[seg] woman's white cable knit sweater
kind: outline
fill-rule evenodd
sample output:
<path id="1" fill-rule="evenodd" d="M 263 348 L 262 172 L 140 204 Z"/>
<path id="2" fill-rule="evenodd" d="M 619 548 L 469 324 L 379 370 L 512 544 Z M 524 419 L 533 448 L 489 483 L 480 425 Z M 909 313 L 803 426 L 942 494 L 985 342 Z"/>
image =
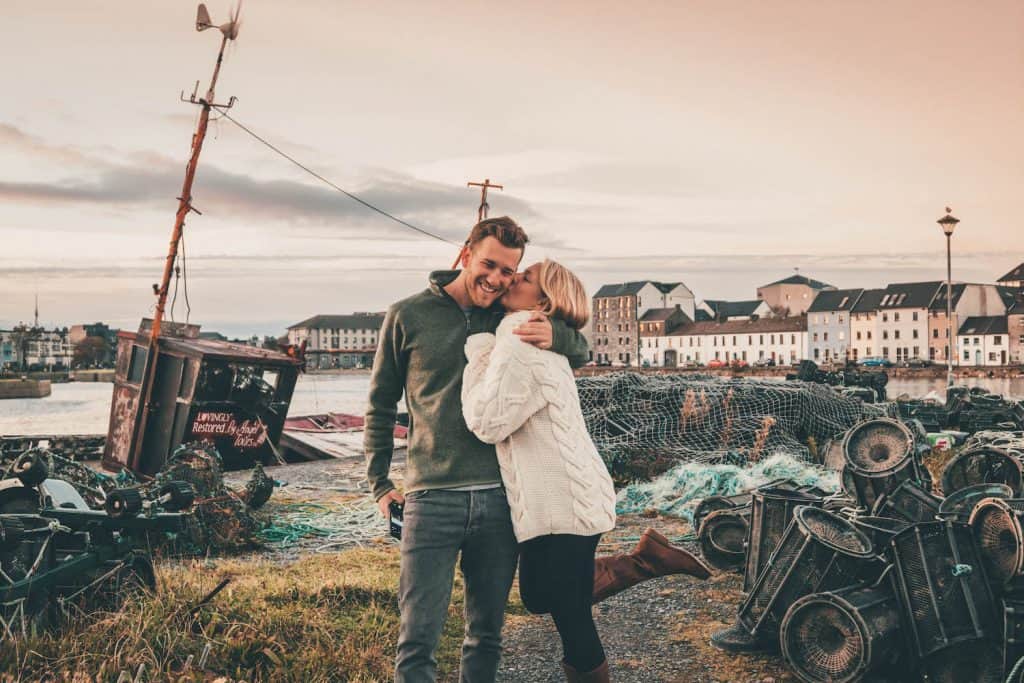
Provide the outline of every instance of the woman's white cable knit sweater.
<path id="1" fill-rule="evenodd" d="M 596 535 L 613 529 L 615 521 L 615 495 L 612 480 L 587 431 L 580 406 L 575 380 L 566 358 L 554 352 L 542 350 L 521 341 L 511 330 L 530 318 L 529 311 L 507 315 L 494 334 L 472 334 L 464 345 L 469 364 L 464 371 L 462 393 L 463 411 L 467 426 L 482 441 L 495 444 L 501 473 L 511 509 L 513 527 L 519 543 L 546 534 Z"/>

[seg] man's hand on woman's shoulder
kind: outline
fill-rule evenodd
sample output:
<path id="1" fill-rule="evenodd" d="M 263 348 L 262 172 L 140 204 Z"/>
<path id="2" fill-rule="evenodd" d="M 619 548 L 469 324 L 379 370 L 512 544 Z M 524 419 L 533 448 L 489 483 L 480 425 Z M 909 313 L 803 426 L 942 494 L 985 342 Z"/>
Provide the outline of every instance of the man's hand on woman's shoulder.
<path id="1" fill-rule="evenodd" d="M 533 345 L 543 350 L 547 350 L 551 348 L 553 341 L 553 332 L 551 322 L 547 316 L 537 311 L 532 313 L 529 320 L 516 327 L 513 331 L 522 341 Z"/>

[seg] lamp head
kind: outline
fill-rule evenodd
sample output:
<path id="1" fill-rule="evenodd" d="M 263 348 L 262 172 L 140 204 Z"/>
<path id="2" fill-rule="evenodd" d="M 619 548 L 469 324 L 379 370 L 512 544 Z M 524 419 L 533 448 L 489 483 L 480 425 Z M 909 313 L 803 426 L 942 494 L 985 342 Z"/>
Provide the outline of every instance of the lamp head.
<path id="1" fill-rule="evenodd" d="M 946 207 L 947 214 L 938 220 L 937 222 L 941 227 L 945 235 L 950 236 L 952 235 L 957 225 L 960 221 L 951 214 L 951 207 Z"/>

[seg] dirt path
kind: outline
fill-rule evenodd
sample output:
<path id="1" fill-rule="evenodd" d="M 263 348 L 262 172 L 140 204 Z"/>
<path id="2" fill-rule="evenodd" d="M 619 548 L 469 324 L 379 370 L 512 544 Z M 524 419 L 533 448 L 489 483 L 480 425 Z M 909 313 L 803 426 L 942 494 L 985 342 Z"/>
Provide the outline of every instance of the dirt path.
<path id="1" fill-rule="evenodd" d="M 757 657 L 727 654 L 709 646 L 709 635 L 733 622 L 740 597 L 740 577 L 735 574 L 718 574 L 704 583 L 688 577 L 667 577 L 646 582 L 609 599 L 595 608 L 595 620 L 611 665 L 612 680 L 621 683 L 795 682 L 780 657 Z M 561 644 L 550 617 L 529 615 L 522 607 L 515 587 L 505 630 L 505 652 L 497 680 L 502 683 L 552 683 L 565 680 L 560 668 Z M 288 484 L 276 490 L 267 511 L 296 502 L 328 503 L 359 500 L 367 495 L 362 459 L 347 459 L 266 468 L 270 476 Z M 614 531 L 605 535 L 598 554 L 628 552 L 646 527 L 652 526 L 673 540 L 690 534 L 689 525 L 678 519 L 663 517 L 649 519 L 634 515 L 623 515 Z M 284 562 L 309 550 L 300 546 L 270 553 Z M 233 486 L 243 485 L 248 473 L 228 473 L 227 482 Z M 401 465 L 392 470 L 400 481 Z M 693 543 L 682 543 L 696 553 Z"/>

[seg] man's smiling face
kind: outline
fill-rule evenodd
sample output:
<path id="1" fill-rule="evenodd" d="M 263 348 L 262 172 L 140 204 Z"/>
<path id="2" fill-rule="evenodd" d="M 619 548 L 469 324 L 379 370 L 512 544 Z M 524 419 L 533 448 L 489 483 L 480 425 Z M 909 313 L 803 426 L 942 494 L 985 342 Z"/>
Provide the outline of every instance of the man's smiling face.
<path id="1" fill-rule="evenodd" d="M 523 249 L 505 246 L 495 237 L 487 236 L 463 256 L 464 277 L 468 295 L 474 306 L 487 308 L 503 295 L 513 281 L 518 266 L 523 255 Z"/>

